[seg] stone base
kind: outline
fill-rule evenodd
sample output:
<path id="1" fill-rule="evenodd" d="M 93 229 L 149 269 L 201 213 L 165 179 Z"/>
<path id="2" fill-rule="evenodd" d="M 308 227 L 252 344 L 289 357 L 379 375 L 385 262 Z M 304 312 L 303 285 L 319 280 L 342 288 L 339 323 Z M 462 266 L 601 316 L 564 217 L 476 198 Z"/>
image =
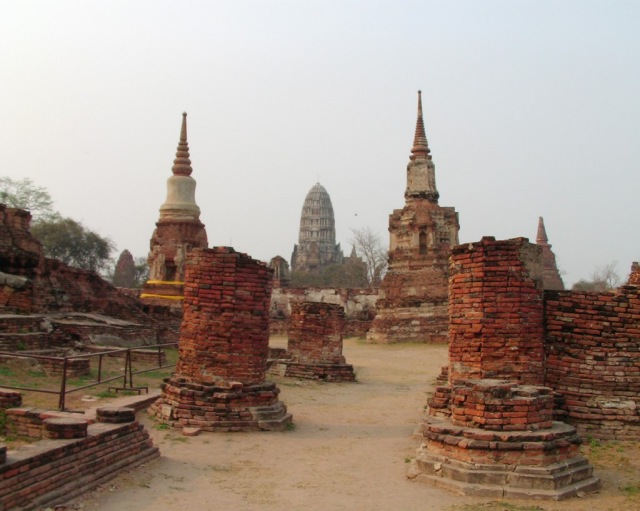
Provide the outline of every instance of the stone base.
<path id="1" fill-rule="evenodd" d="M 289 360 L 274 360 L 268 366 L 268 372 L 271 374 L 288 377 L 318 380 L 330 382 L 352 382 L 356 381 L 354 370 L 352 365 L 348 364 L 334 364 L 312 363 L 293 362 Z"/>
<path id="2" fill-rule="evenodd" d="M 489 431 L 483 429 L 456 427 L 447 419 L 432 418 L 424 425 L 424 432 L 427 442 L 420 447 L 408 473 L 410 479 L 423 480 L 461 494 L 473 496 L 559 500 L 598 489 L 601 483 L 593 474 L 593 467 L 577 451 L 580 442 L 573 427 L 562 423 L 554 422 L 552 428 L 545 430 L 519 432 Z"/>
<path id="3" fill-rule="evenodd" d="M 216 385 L 190 382 L 185 378 L 167 378 L 163 384 L 161 397 L 149 408 L 149 413 L 164 423 L 177 428 L 196 427 L 206 431 L 282 431 L 292 423 L 292 415 L 287 413 L 286 407 L 277 397 L 280 391 L 274 383 L 266 382 L 247 386 L 239 382 L 227 382 Z"/>

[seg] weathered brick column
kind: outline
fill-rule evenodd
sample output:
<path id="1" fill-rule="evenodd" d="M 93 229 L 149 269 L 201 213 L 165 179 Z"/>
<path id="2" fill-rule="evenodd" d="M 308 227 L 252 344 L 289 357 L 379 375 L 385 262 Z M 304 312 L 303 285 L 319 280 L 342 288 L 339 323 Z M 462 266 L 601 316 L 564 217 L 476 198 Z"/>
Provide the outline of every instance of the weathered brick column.
<path id="1" fill-rule="evenodd" d="M 290 326 L 288 336 L 288 360 L 282 360 L 279 365 L 285 364 L 284 376 L 334 381 L 355 381 L 355 376 L 352 365 L 346 364 L 345 359 L 342 354 L 345 319 L 344 309 L 341 305 L 316 302 L 301 302 L 293 304 L 290 319 Z"/>
<path id="2" fill-rule="evenodd" d="M 278 399 L 279 390 L 275 384 L 265 381 L 269 336 L 268 321 L 272 276 L 266 265 L 228 247 L 218 247 L 213 249 L 196 249 L 190 252 L 186 262 L 184 313 L 179 344 L 179 358 L 174 376 L 164 381 L 161 398 L 151 407 L 151 412 L 170 425 L 176 427 L 197 427 L 209 431 L 242 431 L 284 429 L 291 421 L 291 415 L 286 413 L 286 407 Z"/>
<path id="3" fill-rule="evenodd" d="M 451 277 L 449 282 L 450 338 L 448 386 L 438 386 L 429 406 L 429 416 L 422 425 L 424 441 L 411 465 L 408 477 L 428 481 L 464 494 L 495 497 L 561 499 L 599 488 L 599 482 L 587 460 L 578 453 L 580 438 L 573 426 L 553 420 L 554 396 L 551 388 L 542 386 L 544 379 L 544 346 L 541 249 L 522 238 L 500 241 L 484 237 L 480 242 L 454 247 L 451 258 Z"/>
<path id="4" fill-rule="evenodd" d="M 497 378 L 539 385 L 544 384 L 544 323 L 541 249 L 524 238 L 497 241 L 491 237 L 485 237 L 479 242 L 453 247 L 450 263 L 449 304 L 449 382 L 459 379 Z"/>

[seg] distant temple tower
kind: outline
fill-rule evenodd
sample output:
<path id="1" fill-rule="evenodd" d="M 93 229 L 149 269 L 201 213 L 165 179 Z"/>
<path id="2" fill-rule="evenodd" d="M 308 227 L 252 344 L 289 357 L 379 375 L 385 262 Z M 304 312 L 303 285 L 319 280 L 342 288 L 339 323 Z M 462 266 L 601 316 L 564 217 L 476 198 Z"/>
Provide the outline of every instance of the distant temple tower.
<path id="1" fill-rule="evenodd" d="M 297 272 L 301 271 L 314 272 L 328 266 L 342 264 L 344 257 L 340 245 L 335 243 L 335 226 L 334 213 L 330 197 L 326 190 L 320 183 L 316 183 L 307 194 L 302 209 L 298 244 L 294 246 L 291 261 L 291 272 Z"/>
<path id="2" fill-rule="evenodd" d="M 418 90 L 418 111 L 414 141 L 408 166 L 404 208 L 393 211 L 389 218 L 390 245 L 389 256 L 389 267 L 380 288 L 380 297 L 377 303 L 378 312 L 367 335 L 367 339 L 374 342 L 446 342 L 448 334 L 448 260 L 452 246 L 458 244 L 459 221 L 457 212 L 451 207 L 442 207 L 438 205 L 439 194 L 435 182 L 435 168 L 426 137 L 422 109 L 421 92 Z"/>
<path id="3" fill-rule="evenodd" d="M 150 249 L 148 260 L 150 270 L 149 279 L 145 285 L 141 297 L 146 300 L 160 301 L 169 300 L 179 301 L 183 299 L 184 279 L 184 264 L 187 252 L 195 248 L 207 248 L 207 236 L 204 224 L 199 221 L 200 210 L 195 201 L 196 182 L 191 176 L 192 170 L 187 139 L 187 114 L 183 113 L 180 138 L 172 168 L 172 176 L 167 179 L 167 196 L 165 202 L 160 207 L 160 216 L 150 241 Z"/>
<path id="4" fill-rule="evenodd" d="M 543 219 L 543 217 L 539 217 L 538 227 L 536 239 L 536 244 L 542 248 L 543 274 L 543 288 L 550 290 L 565 290 L 564 285 L 557 266 L 555 256 L 548 241 Z"/>

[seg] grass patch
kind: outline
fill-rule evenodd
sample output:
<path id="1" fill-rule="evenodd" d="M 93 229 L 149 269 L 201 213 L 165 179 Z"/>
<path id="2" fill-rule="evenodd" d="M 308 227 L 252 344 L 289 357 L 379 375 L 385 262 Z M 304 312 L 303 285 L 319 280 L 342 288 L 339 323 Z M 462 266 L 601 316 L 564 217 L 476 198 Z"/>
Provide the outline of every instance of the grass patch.
<path id="1" fill-rule="evenodd" d="M 118 393 L 110 390 L 105 390 L 107 391 L 102 391 L 95 393 L 96 397 L 103 398 L 114 398 L 118 396 Z"/>

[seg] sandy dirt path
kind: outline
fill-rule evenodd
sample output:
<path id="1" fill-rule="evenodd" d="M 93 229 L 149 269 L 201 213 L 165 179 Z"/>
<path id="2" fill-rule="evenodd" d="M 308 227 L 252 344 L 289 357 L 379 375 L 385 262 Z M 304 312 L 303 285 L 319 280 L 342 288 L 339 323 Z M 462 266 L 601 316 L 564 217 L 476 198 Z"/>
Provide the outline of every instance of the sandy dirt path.
<path id="1" fill-rule="evenodd" d="M 295 429 L 283 432 L 231 433 L 203 433 L 195 437 L 183 437 L 178 430 L 159 430 L 145 415 L 141 415 L 162 455 L 159 460 L 122 475 L 73 504 L 87 510 L 111 511 L 144 510 L 199 511 L 210 509 L 242 511 L 353 510 L 425 510 L 476 509 L 517 509 L 497 506 L 489 500 L 465 497 L 406 479 L 407 461 L 414 456 L 420 441 L 414 434 L 436 377 L 447 362 L 447 348 L 443 346 L 409 345 L 371 345 L 349 338 L 343 347 L 347 362 L 355 366 L 358 383 L 330 383 L 274 378 L 281 390 L 281 398 L 294 416 Z M 636 509 L 616 506 L 614 500 L 595 497 L 560 503 L 535 502 L 545 510 Z M 286 339 L 272 340 L 272 346 L 286 346 Z M 608 503 L 611 507 L 596 505 Z"/>

